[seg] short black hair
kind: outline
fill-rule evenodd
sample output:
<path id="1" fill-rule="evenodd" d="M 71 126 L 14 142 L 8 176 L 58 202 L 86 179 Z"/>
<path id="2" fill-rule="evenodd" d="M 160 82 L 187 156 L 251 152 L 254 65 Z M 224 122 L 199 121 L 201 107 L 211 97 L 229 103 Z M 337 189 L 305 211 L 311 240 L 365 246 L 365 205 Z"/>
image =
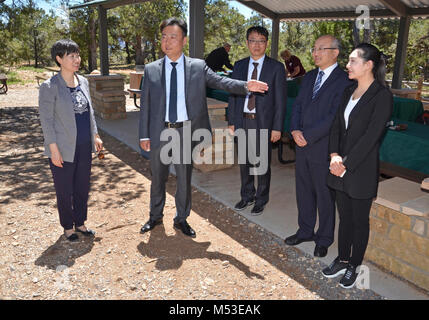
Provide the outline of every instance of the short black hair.
<path id="1" fill-rule="evenodd" d="M 60 65 L 55 57 L 59 56 L 61 58 L 63 58 L 65 54 L 66 55 L 73 53 L 79 53 L 80 51 L 79 46 L 73 40 L 67 39 L 62 39 L 55 42 L 51 49 L 51 56 L 53 60 L 54 60 L 58 67 L 60 67 Z"/>
<path id="2" fill-rule="evenodd" d="M 175 17 L 171 17 L 171 18 L 165 20 L 161 22 L 160 28 L 161 34 L 163 30 L 163 29 L 168 26 L 176 25 L 180 27 L 182 31 L 184 37 L 188 36 L 187 35 L 187 24 L 183 19 Z"/>
<path id="3" fill-rule="evenodd" d="M 259 34 L 264 36 L 266 39 L 267 42 L 268 40 L 269 33 L 268 31 L 265 27 L 259 26 L 253 26 L 249 28 L 246 33 L 246 40 L 250 39 L 249 38 L 249 35 L 253 32 L 255 32 Z"/>

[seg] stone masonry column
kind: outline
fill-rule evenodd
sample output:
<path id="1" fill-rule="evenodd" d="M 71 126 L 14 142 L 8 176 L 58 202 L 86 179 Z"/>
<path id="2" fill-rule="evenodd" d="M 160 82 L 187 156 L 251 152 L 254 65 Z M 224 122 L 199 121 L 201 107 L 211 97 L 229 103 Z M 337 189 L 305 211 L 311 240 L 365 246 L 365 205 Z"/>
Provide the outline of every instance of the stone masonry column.
<path id="1" fill-rule="evenodd" d="M 120 75 L 109 75 L 105 76 L 101 75 L 88 75 L 85 77 L 89 80 L 90 93 L 95 115 L 103 119 L 113 120 L 118 119 L 126 119 L 126 101 L 124 87 L 124 76 Z"/>

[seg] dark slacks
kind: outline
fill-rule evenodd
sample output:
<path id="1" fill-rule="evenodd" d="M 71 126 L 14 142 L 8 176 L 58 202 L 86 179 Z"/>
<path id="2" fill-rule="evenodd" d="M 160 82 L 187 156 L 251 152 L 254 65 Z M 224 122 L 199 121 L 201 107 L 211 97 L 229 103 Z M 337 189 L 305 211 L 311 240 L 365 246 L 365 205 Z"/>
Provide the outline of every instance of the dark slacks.
<path id="1" fill-rule="evenodd" d="M 368 243 L 370 226 L 369 223 L 369 219 L 370 211 L 373 199 L 354 199 L 350 197 L 345 193 L 341 191 L 336 191 L 336 198 L 339 215 L 338 249 L 339 253 L 339 258 L 344 261 L 349 261 L 352 265 L 357 267 L 362 263 Z"/>
<path id="2" fill-rule="evenodd" d="M 78 227 L 82 226 L 87 219 L 87 206 L 90 184 L 90 180 L 92 156 L 92 147 L 90 142 L 81 145 L 77 145 L 73 162 L 63 162 L 63 168 L 55 166 L 49 158 L 49 163 L 53 178 L 56 193 L 59 216 L 61 226 L 66 230 L 72 229 L 73 226 Z"/>
<path id="3" fill-rule="evenodd" d="M 298 222 L 299 228 L 297 234 L 299 238 L 310 238 L 314 236 L 314 231 L 318 213 L 319 221 L 319 226 L 314 239 L 317 245 L 328 247 L 333 243 L 334 239 L 335 217 L 335 211 L 334 192 L 328 188 L 326 181 L 329 170 L 329 163 L 319 163 L 313 162 L 301 152 L 297 152 L 296 159 L 296 193 L 298 212 Z"/>
<path id="4" fill-rule="evenodd" d="M 269 197 L 271 174 L 271 170 L 270 166 L 271 162 L 272 145 L 270 141 L 270 131 L 268 135 L 268 150 L 261 150 L 260 139 L 260 131 L 257 127 L 257 119 L 249 119 L 243 118 L 243 126 L 246 133 L 247 158 L 246 164 L 240 164 L 241 188 L 241 198 L 245 201 L 249 201 L 255 199 L 255 204 L 260 205 L 264 205 L 269 201 Z M 268 152 L 268 166 L 267 171 L 263 174 L 257 174 L 257 188 L 255 188 L 255 175 L 252 175 L 250 171 L 254 166 L 249 160 L 249 152 L 254 152 L 259 157 L 262 152 Z M 256 141 L 251 141 L 250 146 L 248 142 L 249 138 L 249 129 L 256 129 Z"/>
<path id="5" fill-rule="evenodd" d="M 152 177 L 150 196 L 150 219 L 154 221 L 162 218 L 165 204 L 166 194 L 166 183 L 168 179 L 169 171 L 169 164 L 166 164 L 161 161 L 161 150 L 168 142 L 161 141 L 160 146 L 150 150 L 150 165 Z M 186 220 L 190 213 L 191 207 L 191 181 L 193 165 L 191 164 L 183 164 L 183 148 L 181 148 L 181 158 L 182 162 L 179 164 L 173 164 L 176 172 L 176 176 L 177 180 L 176 185 L 175 201 L 176 205 L 176 216 L 174 219 L 176 223 Z M 173 129 L 178 131 L 182 141 L 183 128 Z"/>

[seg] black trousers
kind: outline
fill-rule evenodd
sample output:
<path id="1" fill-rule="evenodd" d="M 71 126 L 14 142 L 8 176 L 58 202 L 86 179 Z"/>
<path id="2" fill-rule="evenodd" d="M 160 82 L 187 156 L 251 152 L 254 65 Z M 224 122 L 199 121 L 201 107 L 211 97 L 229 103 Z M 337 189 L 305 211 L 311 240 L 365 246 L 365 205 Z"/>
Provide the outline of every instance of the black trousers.
<path id="1" fill-rule="evenodd" d="M 306 156 L 304 152 L 296 151 L 295 173 L 296 181 L 296 196 L 298 212 L 298 223 L 299 227 L 297 234 L 299 238 L 307 239 L 313 237 L 316 244 L 320 246 L 328 247 L 334 242 L 335 220 L 335 193 L 326 185 L 326 178 L 329 172 L 329 162 L 323 163 L 313 162 L 310 156 Z M 318 230 L 314 233 L 318 217 Z"/>
<path id="2" fill-rule="evenodd" d="M 354 199 L 350 197 L 345 193 L 337 190 L 336 193 L 336 198 L 339 215 L 338 251 L 340 260 L 349 261 L 352 265 L 357 267 L 362 264 L 369 238 L 369 219 L 370 211 L 373 199 Z"/>
<path id="3" fill-rule="evenodd" d="M 92 147 L 90 142 L 85 144 L 76 146 L 74 162 L 63 162 L 63 168 L 55 166 L 49 158 L 49 164 L 53 177 L 56 193 L 59 216 L 61 226 L 66 230 L 72 229 L 73 226 L 78 227 L 82 226 L 87 219 L 87 206 L 90 184 L 90 180 L 92 157 Z"/>
<path id="4" fill-rule="evenodd" d="M 271 170 L 270 166 L 271 162 L 272 144 L 270 140 L 270 131 L 268 134 L 268 150 L 261 150 L 260 139 L 260 131 L 257 127 L 257 119 L 249 119 L 243 118 L 243 126 L 246 133 L 246 137 L 247 155 L 246 164 L 240 164 L 241 188 L 241 198 L 245 201 L 250 201 L 254 199 L 257 205 L 265 205 L 269 200 L 269 195 L 271 175 Z M 268 163 L 266 172 L 257 175 L 257 190 L 255 187 L 255 175 L 251 173 L 252 168 L 258 167 L 249 162 L 249 152 L 253 152 L 258 157 L 263 153 L 268 152 Z M 249 144 L 249 129 L 256 129 L 256 140 Z"/>

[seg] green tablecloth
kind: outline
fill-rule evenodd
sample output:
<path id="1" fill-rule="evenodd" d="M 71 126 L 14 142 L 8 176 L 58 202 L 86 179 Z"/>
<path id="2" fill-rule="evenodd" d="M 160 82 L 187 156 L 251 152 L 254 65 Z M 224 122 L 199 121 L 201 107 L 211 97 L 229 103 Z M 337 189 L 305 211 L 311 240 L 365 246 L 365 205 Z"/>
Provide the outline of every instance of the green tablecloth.
<path id="1" fill-rule="evenodd" d="M 418 100 L 399 97 L 394 97 L 394 105 L 392 117 L 403 120 L 415 122 L 418 117 L 421 116 L 424 110 L 422 102 Z"/>
<path id="2" fill-rule="evenodd" d="M 290 97 L 294 98 L 297 97 L 299 91 L 300 79 L 294 79 L 290 80 L 287 80 L 287 96 Z"/>
<path id="3" fill-rule="evenodd" d="M 401 131 L 395 131 L 388 129 L 381 146 L 380 151 L 380 160 L 413 170 L 427 174 L 429 174 L 429 126 L 421 124 L 397 119 L 393 119 L 395 124 L 406 123 L 408 126 L 407 130 Z"/>

